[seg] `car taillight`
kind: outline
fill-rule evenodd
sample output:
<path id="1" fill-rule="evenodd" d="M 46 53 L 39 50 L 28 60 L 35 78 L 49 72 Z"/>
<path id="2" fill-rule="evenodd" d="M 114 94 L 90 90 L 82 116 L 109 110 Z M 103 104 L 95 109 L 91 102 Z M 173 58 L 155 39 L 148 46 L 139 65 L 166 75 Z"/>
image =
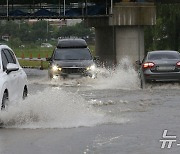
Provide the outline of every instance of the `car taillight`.
<path id="1" fill-rule="evenodd" d="M 146 68 L 150 68 L 154 67 L 155 64 L 151 62 L 147 62 L 143 64 L 143 68 L 146 69 Z"/>
<path id="2" fill-rule="evenodd" d="M 177 62 L 176 64 L 179 68 L 180 66 L 180 62 Z"/>

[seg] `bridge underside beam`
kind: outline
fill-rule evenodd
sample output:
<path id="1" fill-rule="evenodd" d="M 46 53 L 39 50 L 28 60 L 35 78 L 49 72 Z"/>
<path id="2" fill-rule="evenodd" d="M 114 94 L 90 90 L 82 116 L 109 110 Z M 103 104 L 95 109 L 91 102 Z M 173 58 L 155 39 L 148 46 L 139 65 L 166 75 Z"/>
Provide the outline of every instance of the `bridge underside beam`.
<path id="1" fill-rule="evenodd" d="M 22 20 L 35 19 L 39 20 L 48 19 L 81 19 L 83 20 L 89 18 L 89 19 L 94 18 L 101 20 L 101 18 L 106 18 L 109 16 L 107 15 L 98 15 L 90 16 L 86 15 L 76 16 L 68 16 L 59 15 L 55 16 L 0 16 L 0 20 Z"/>

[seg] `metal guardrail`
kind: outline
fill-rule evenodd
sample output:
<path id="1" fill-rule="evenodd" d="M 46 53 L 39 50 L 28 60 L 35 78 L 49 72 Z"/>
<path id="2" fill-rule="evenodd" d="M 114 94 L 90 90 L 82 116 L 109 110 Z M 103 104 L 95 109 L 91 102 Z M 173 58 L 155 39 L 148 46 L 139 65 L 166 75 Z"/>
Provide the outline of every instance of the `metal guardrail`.
<path id="1" fill-rule="evenodd" d="M 46 58 L 21 58 L 19 57 L 16 59 L 21 60 L 34 61 L 40 61 L 40 67 L 36 66 L 38 67 L 32 66 L 21 66 L 24 68 L 37 68 L 43 70 L 44 69 L 43 62 L 46 61 Z"/>
<path id="2" fill-rule="evenodd" d="M 23 60 L 36 61 L 46 61 L 46 58 L 18 58 L 20 57 L 16 58 L 19 60 Z"/>
<path id="3" fill-rule="evenodd" d="M 5 19 L 11 20 L 15 20 L 15 19 L 19 20 L 24 19 L 80 19 L 93 18 L 97 18 L 108 17 L 111 15 L 92 15 L 76 16 L 7 16 L 9 17 L 5 16 L 1 16 L 0 14 L 0 19 L 3 20 L 7 20 Z"/>

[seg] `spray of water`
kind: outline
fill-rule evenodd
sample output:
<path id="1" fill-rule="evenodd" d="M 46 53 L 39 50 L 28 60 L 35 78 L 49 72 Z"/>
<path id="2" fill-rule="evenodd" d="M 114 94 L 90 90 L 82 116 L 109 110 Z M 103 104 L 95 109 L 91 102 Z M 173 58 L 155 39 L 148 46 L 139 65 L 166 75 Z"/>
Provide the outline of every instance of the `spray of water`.
<path id="1" fill-rule="evenodd" d="M 47 72 L 42 71 L 38 77 L 39 72 L 28 72 L 29 74 L 34 73 L 33 76 L 36 79 L 30 80 L 30 84 L 41 84 L 56 85 L 56 87 L 49 86 L 43 91 L 33 95 L 31 95 L 24 101 L 22 101 L 13 105 L 9 106 L 8 110 L 4 112 L 0 112 L 0 123 L 2 123 L 4 127 L 33 128 L 68 128 L 84 126 L 93 126 L 99 124 L 110 122 L 115 122 L 119 123 L 127 121 L 125 119 L 121 119 L 107 115 L 105 112 L 99 110 L 77 93 L 68 92 L 60 88 L 64 85 L 81 86 L 85 86 L 90 85 L 92 89 L 135 89 L 139 88 L 139 81 L 137 72 L 134 70 L 132 65 L 128 58 L 123 58 L 117 68 L 108 70 L 109 69 L 101 68 L 99 69 L 98 78 L 94 79 L 88 78 L 84 78 L 76 80 L 53 81 L 49 81 L 47 78 Z M 46 75 L 46 78 L 42 76 Z"/>
<path id="2" fill-rule="evenodd" d="M 60 81 L 56 80 L 54 80 L 50 81 L 47 76 L 47 71 L 42 71 L 39 75 L 39 72 L 29 71 L 26 73 L 33 74 L 33 77 L 38 75 L 41 77 L 37 77 L 30 80 L 30 83 L 37 84 L 41 84 L 61 86 L 87 86 L 91 87 L 95 89 L 128 89 L 130 90 L 139 89 L 139 79 L 137 71 L 135 71 L 133 66 L 130 60 L 126 57 L 120 61 L 119 65 L 115 68 L 108 69 L 104 67 L 102 68 L 97 68 L 98 74 L 96 79 L 89 78 L 87 77 L 79 79 L 65 79 L 67 80 L 61 79 Z"/>
<path id="3" fill-rule="evenodd" d="M 128 90 L 134 89 L 138 89 L 139 87 L 139 80 L 137 71 L 135 71 L 133 66 L 131 62 L 128 58 L 123 58 L 120 62 L 116 69 L 109 69 L 111 70 L 104 69 L 100 69 L 98 79 L 97 77 L 96 83 L 94 87 L 97 89 L 130 89 Z"/>
<path id="4" fill-rule="evenodd" d="M 7 111 L 0 112 L 0 121 L 3 125 L 3 127 L 34 128 L 69 128 L 83 126 L 92 126 L 101 123 L 105 122 L 104 119 L 104 113 L 97 111 L 90 106 L 87 101 L 85 101 L 82 97 L 77 94 L 70 93 L 60 89 L 61 88 L 48 88 L 43 91 L 35 95 L 29 96 L 26 100 L 16 104 L 9 107 Z"/>
<path id="5" fill-rule="evenodd" d="M 140 89 L 140 81 L 139 76 L 132 63 L 127 56 L 120 61 L 118 66 L 114 69 L 108 69 L 104 67 L 102 68 L 98 68 L 98 75 L 96 79 L 89 78 L 85 77 L 86 78 L 77 79 L 71 80 L 73 79 L 68 80 L 54 81 L 50 81 L 48 78 L 47 71 L 42 71 L 26 70 L 26 73 L 34 77 L 30 78 L 30 84 L 40 84 L 60 86 L 82 86 L 91 87 L 95 89 L 120 89 L 133 90 Z M 146 89 L 148 90 L 155 89 L 180 89 L 179 83 L 156 83 L 154 84 L 148 84 Z"/>

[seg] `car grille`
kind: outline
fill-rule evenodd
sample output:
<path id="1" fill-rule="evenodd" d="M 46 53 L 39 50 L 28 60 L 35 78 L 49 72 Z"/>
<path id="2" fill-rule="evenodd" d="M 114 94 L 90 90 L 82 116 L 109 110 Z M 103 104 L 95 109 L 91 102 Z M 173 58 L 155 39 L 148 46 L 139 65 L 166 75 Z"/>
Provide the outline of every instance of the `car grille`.
<path id="1" fill-rule="evenodd" d="M 84 68 L 62 68 L 62 71 L 63 73 L 72 74 L 85 73 L 86 69 Z"/>

